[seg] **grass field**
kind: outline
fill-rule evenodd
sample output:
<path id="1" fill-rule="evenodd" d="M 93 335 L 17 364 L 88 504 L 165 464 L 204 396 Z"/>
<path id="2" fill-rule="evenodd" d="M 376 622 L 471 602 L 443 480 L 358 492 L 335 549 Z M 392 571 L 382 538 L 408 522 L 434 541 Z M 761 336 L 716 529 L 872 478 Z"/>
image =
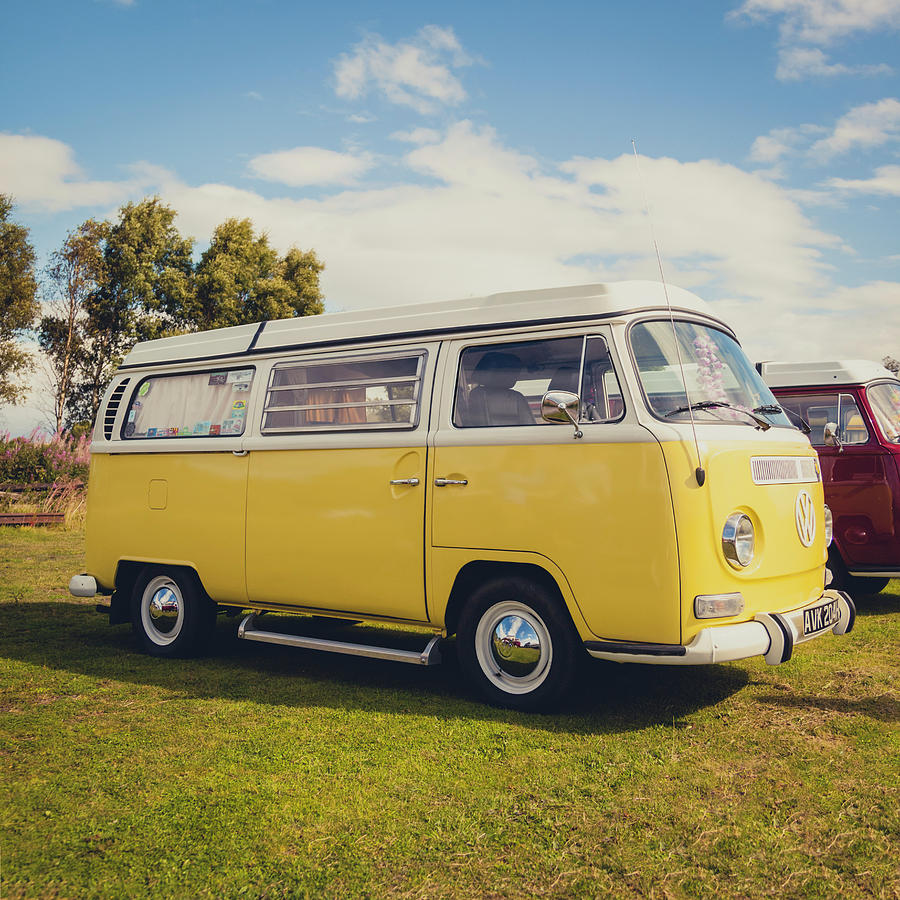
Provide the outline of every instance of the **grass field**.
<path id="1" fill-rule="evenodd" d="M 68 596 L 67 580 L 82 564 L 83 539 L 80 531 L 0 529 L 0 858 L 1 898 L 438 897 L 900 897 L 900 696 L 896 672 L 900 635 L 900 580 L 879 596 L 860 598 L 857 627 L 848 638 L 828 637 L 798 649 L 791 663 L 773 669 L 758 661 L 685 669 L 594 663 L 581 693 L 557 716 L 527 716 L 486 707 L 465 693 L 453 663 L 431 669 L 237 641 L 235 620 L 220 619 L 212 655 L 200 661 L 163 661 L 133 651 L 128 626 L 110 627 L 89 602 Z"/>

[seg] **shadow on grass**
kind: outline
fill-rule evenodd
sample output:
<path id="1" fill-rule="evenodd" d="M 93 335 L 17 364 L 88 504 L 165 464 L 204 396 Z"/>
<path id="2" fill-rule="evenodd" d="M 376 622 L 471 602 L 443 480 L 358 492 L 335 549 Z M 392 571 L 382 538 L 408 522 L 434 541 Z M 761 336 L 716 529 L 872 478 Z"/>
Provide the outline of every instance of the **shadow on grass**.
<path id="1" fill-rule="evenodd" d="M 900 613 L 900 595 L 885 588 L 885 591 L 877 594 L 865 594 L 859 593 L 851 595 L 856 606 L 858 616 L 864 617 L 868 616 L 894 614 Z"/>
<path id="2" fill-rule="evenodd" d="M 0 604 L 0 656 L 94 678 L 152 685 L 189 697 L 214 698 L 298 707 L 320 706 L 376 710 L 449 719 L 462 717 L 490 721 L 526 721 L 535 727 L 571 733 L 615 733 L 659 725 L 671 725 L 697 709 L 716 704 L 743 688 L 750 681 L 745 671 L 731 666 L 663 667 L 589 661 L 577 695 L 557 714 L 532 716 L 490 707 L 471 695 L 462 682 L 452 642 L 445 643 L 444 664 L 430 668 L 240 640 L 236 635 L 239 619 L 220 617 L 210 654 L 201 659 L 157 659 L 137 652 L 128 625 L 111 627 L 88 603 L 62 602 Z M 314 626 L 340 637 L 334 628 L 320 622 Z M 416 635 L 420 649 L 425 643 Z"/>
<path id="3" fill-rule="evenodd" d="M 759 697 L 759 702 L 789 709 L 808 709 L 812 708 L 844 714 L 863 715 L 886 722 L 900 722 L 900 701 L 886 695 L 875 697 L 850 698 L 846 697 L 823 697 L 805 694 L 782 695 L 771 694 Z"/>

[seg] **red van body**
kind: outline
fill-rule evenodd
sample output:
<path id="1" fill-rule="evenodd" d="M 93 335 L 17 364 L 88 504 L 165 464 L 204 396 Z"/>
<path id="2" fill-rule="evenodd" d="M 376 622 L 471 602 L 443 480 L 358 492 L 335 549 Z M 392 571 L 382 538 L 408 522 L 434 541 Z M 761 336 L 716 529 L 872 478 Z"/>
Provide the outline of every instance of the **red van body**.
<path id="1" fill-rule="evenodd" d="M 834 586 L 853 592 L 874 593 L 882 590 L 890 578 L 900 578 L 900 381 L 893 373 L 874 362 L 855 360 L 800 363 L 765 362 L 756 366 L 782 406 L 804 418 L 811 427 L 810 440 L 819 455 L 826 501 L 833 514 L 833 541 L 829 553 L 829 565 L 834 577 Z"/>

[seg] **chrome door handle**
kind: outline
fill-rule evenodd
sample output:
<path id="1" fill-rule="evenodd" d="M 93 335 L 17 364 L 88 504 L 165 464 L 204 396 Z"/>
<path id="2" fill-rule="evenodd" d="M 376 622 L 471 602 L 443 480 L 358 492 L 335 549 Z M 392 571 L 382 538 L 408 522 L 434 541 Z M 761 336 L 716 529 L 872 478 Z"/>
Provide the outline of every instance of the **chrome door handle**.
<path id="1" fill-rule="evenodd" d="M 408 486 L 417 486 L 419 483 L 419 479 L 414 477 L 413 478 L 399 479 L 390 480 L 390 484 L 393 486 L 403 485 Z"/>
<path id="2" fill-rule="evenodd" d="M 232 451 L 233 455 L 240 457 L 247 456 L 249 452 L 249 451 L 245 449 L 243 450 L 238 450 Z"/>
<path id="3" fill-rule="evenodd" d="M 440 487 L 454 485 L 466 486 L 469 482 L 465 479 L 452 479 L 442 478 L 435 478 L 434 485 Z"/>

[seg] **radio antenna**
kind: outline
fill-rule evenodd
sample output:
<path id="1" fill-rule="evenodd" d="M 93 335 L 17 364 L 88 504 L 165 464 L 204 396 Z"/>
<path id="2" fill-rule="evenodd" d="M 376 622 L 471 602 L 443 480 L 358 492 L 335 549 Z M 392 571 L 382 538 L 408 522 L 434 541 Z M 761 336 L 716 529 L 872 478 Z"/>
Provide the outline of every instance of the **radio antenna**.
<path id="1" fill-rule="evenodd" d="M 663 288 L 679 366 L 689 414 L 692 433 L 697 459 L 697 466 L 695 470 L 695 475 L 698 486 L 703 486 L 706 480 L 706 473 L 702 466 L 702 459 L 697 435 L 692 403 L 688 389 L 685 369 L 681 353 L 672 307 L 669 296 L 660 252 L 656 237 L 647 193 L 641 170 L 640 159 L 636 146 L 636 141 L 632 139 L 633 152 L 643 196 L 645 212 L 649 227 L 652 244 L 655 252 L 661 281 Z"/>

